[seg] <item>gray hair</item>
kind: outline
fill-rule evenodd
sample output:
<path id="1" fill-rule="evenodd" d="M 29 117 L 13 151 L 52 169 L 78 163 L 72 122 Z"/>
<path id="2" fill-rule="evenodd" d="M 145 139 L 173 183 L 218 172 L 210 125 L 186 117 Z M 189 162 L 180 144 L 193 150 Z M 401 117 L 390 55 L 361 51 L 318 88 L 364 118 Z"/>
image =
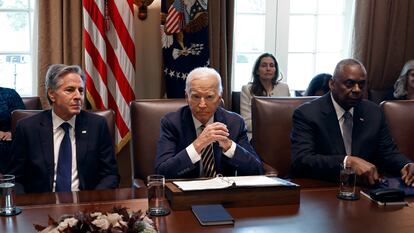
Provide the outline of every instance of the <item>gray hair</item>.
<path id="1" fill-rule="evenodd" d="M 355 59 L 350 58 L 348 59 L 344 59 L 339 62 L 336 66 L 334 71 L 333 76 L 332 78 L 335 79 L 343 75 L 343 68 L 346 66 L 357 65 L 361 67 L 365 74 L 366 75 L 367 73 L 365 68 L 363 64 L 359 61 Z"/>
<path id="2" fill-rule="evenodd" d="M 407 78 L 410 71 L 414 69 L 414 60 L 410 60 L 406 62 L 399 76 L 394 85 L 394 94 L 393 92 L 394 97 L 398 99 L 403 98 L 407 95 Z"/>
<path id="3" fill-rule="evenodd" d="M 187 75 L 186 82 L 185 93 L 186 91 L 187 95 L 190 95 L 191 87 L 191 82 L 193 78 L 199 74 L 204 75 L 212 75 L 215 77 L 216 77 L 218 84 L 217 88 L 219 95 L 221 95 L 223 90 L 222 86 L 221 77 L 220 75 L 215 69 L 207 67 L 199 67 L 194 69 Z"/>
<path id="4" fill-rule="evenodd" d="M 53 103 L 52 102 L 47 93 L 49 89 L 53 90 L 57 90 L 60 85 L 61 85 L 61 78 L 67 74 L 72 73 L 78 74 L 81 78 L 83 82 L 84 86 L 85 84 L 85 76 L 80 66 L 76 65 L 70 65 L 70 66 L 63 64 L 53 64 L 48 68 L 45 79 L 45 88 L 48 100 L 51 105 Z"/>

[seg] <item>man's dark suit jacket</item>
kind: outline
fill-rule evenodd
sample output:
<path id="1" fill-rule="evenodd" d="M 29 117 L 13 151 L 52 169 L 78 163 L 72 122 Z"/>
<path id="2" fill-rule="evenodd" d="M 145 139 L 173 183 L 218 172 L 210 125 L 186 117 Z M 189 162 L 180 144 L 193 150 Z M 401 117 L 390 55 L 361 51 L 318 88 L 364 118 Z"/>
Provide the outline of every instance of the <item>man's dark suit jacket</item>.
<path id="1" fill-rule="evenodd" d="M 200 162 L 193 164 L 185 148 L 190 145 L 197 137 L 192 115 L 188 105 L 179 109 L 177 112 L 169 113 L 161 119 L 161 132 L 157 147 L 157 154 L 155 166 L 156 172 L 164 175 L 168 178 L 192 178 L 199 177 L 200 166 Z M 238 115 L 219 107 L 214 115 L 214 122 L 221 122 L 228 126 L 229 134 L 229 138 L 237 144 L 234 157 L 231 159 L 224 155 L 218 143 L 213 143 L 216 169 L 218 173 L 228 176 L 234 176 L 237 170 L 237 175 L 244 175 L 263 174 L 263 166 L 260 159 L 248 141 L 246 128 L 243 119 Z"/>
<path id="2" fill-rule="evenodd" d="M 54 157 L 54 150 L 52 116 L 51 110 L 46 110 L 40 113 L 22 120 L 18 122 L 13 140 L 12 149 L 12 160 L 8 168 L 8 173 L 16 175 L 16 182 L 24 187 L 24 192 L 52 192 L 54 173 Z M 105 119 L 101 116 L 83 111 L 76 116 L 75 129 L 77 166 L 80 190 L 104 189 L 109 188 L 116 188 L 119 183 L 119 177 L 117 165 L 115 158 L 113 144 Z"/>
<path id="3" fill-rule="evenodd" d="M 335 181 L 339 179 L 340 164 L 342 164 L 346 154 L 338 119 L 331 98 L 330 93 L 308 103 L 303 104 L 296 109 L 293 115 L 293 127 L 291 136 L 292 148 L 292 163 L 291 172 L 293 176 L 300 177 L 307 177 Z M 388 128 L 385 121 L 384 115 L 379 106 L 367 100 L 363 100 L 354 108 L 353 121 L 352 146 L 352 155 L 356 155 L 365 160 L 375 164 L 381 171 L 400 176 L 400 171 L 404 165 L 410 162 L 404 155 L 400 154 L 390 135 Z"/>

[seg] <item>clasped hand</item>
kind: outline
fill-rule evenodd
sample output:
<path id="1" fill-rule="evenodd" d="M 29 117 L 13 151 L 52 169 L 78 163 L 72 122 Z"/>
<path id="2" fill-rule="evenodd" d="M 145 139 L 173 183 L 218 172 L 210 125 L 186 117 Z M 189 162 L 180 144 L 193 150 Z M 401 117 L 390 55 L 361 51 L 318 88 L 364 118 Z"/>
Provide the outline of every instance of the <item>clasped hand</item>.
<path id="1" fill-rule="evenodd" d="M 225 151 L 226 151 L 230 148 L 232 143 L 230 139 L 228 138 L 229 134 L 228 130 L 226 125 L 220 122 L 214 122 L 214 123 L 207 125 L 205 128 L 198 137 L 193 143 L 194 146 L 197 152 L 200 153 L 202 149 L 214 142 L 218 142 L 220 147 Z"/>
<path id="2" fill-rule="evenodd" d="M 0 140 L 5 140 L 3 141 L 10 140 L 12 139 L 11 132 L 6 132 L 0 131 Z"/>
<path id="3" fill-rule="evenodd" d="M 363 182 L 367 184 L 373 185 L 379 181 L 379 175 L 377 169 L 375 165 L 367 161 L 355 156 L 348 156 L 347 161 L 347 165 L 351 166 L 355 172 L 357 176 L 361 177 Z M 402 168 L 401 171 L 401 177 L 404 182 L 409 186 L 414 186 L 414 163 L 410 163 Z"/>

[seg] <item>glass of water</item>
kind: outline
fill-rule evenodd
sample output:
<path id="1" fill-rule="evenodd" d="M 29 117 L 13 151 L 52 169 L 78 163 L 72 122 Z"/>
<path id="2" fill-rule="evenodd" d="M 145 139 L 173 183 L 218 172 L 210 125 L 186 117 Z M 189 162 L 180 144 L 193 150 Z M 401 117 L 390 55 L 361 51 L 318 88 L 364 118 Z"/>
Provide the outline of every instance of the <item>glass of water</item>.
<path id="1" fill-rule="evenodd" d="M 340 185 L 339 189 L 338 198 L 346 200 L 355 200 L 359 199 L 359 196 L 356 191 L 356 174 L 352 167 L 347 167 L 341 164 L 340 175 Z"/>
<path id="2" fill-rule="evenodd" d="M 13 216 L 21 213 L 21 209 L 15 207 L 14 201 L 15 183 L 15 176 L 13 175 L 0 175 L 0 216 Z"/>
<path id="3" fill-rule="evenodd" d="M 154 216 L 161 216 L 169 214 L 170 211 L 168 206 L 168 202 L 165 197 L 165 180 L 164 176 L 160 175 L 149 175 L 147 178 L 148 203 L 148 214 Z"/>

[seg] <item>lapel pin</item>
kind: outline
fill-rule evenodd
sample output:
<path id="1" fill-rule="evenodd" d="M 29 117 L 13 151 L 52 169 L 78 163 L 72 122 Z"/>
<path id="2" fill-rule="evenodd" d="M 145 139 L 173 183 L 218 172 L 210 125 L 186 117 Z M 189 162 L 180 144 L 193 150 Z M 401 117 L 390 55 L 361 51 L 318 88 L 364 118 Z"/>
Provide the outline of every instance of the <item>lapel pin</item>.
<path id="1" fill-rule="evenodd" d="M 359 119 L 361 120 L 359 121 L 364 122 L 364 119 L 362 118 Z"/>
<path id="2" fill-rule="evenodd" d="M 82 134 L 86 134 L 86 132 L 88 131 L 84 130 L 83 129 Z"/>

